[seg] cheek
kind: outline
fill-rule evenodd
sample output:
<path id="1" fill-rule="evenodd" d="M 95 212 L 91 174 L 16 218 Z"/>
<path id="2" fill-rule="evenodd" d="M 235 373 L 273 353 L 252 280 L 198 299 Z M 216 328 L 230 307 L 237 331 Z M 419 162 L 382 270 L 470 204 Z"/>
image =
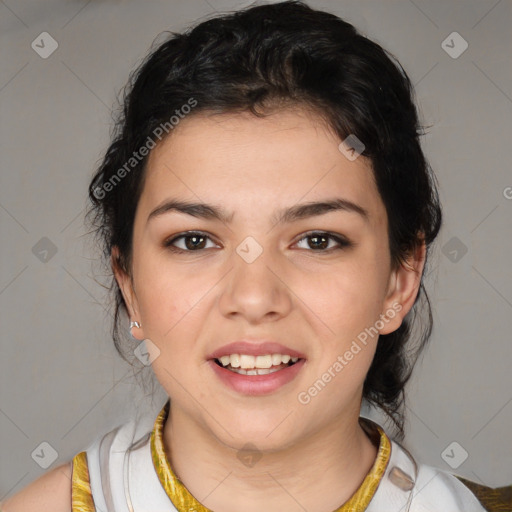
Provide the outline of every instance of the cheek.
<path id="1" fill-rule="evenodd" d="M 360 330 L 374 324 L 381 312 L 386 287 L 385 286 L 386 281 L 381 265 L 369 258 L 355 258 L 324 278 L 320 284 L 314 277 L 309 277 L 312 291 L 309 295 L 319 316 L 336 332 L 353 335 L 357 335 Z"/>
<path id="2" fill-rule="evenodd" d="M 171 348 L 176 355 L 182 354 L 190 358 L 190 344 L 191 340 L 197 339 L 204 323 L 204 308 L 207 307 L 209 295 L 216 281 L 215 279 L 210 280 L 204 272 L 193 272 L 189 269 L 183 268 L 178 269 L 165 262 L 162 257 L 156 258 L 147 257 L 143 260 L 146 264 L 140 265 L 136 283 L 137 295 L 141 317 L 146 328 L 144 334 L 163 350 L 167 350 Z"/>
<path id="3" fill-rule="evenodd" d="M 177 276 L 177 272 L 155 267 L 148 271 L 143 285 L 138 293 L 142 319 L 145 326 L 144 334 L 159 348 L 158 356 L 152 362 L 152 369 L 157 379 L 168 394 L 178 401 L 186 401 L 189 397 L 182 387 L 186 382 L 186 389 L 195 388 L 194 396 L 199 399 L 203 391 L 191 381 L 190 369 L 200 363 L 198 351 L 194 351 L 197 339 L 201 337 L 201 331 L 204 324 L 204 313 L 202 309 L 206 302 L 200 301 L 206 292 L 201 288 L 197 278 Z"/>
<path id="4" fill-rule="evenodd" d="M 171 339 L 176 337 L 176 332 L 180 331 L 180 324 L 189 326 L 197 314 L 194 305 L 200 298 L 194 293 L 188 292 L 181 282 L 175 279 L 168 280 L 161 274 L 154 282 L 147 281 L 144 286 L 144 290 L 138 294 L 141 313 L 141 317 L 148 330 L 145 335 L 160 345 L 167 344 Z"/>

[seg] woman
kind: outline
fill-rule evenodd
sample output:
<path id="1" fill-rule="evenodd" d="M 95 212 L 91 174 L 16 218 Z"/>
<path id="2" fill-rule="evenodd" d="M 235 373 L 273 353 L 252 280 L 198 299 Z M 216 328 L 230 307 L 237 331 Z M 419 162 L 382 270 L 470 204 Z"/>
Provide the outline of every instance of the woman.
<path id="1" fill-rule="evenodd" d="M 422 282 L 429 250 L 441 227 L 441 213 L 434 177 L 419 144 L 420 129 L 410 81 L 400 65 L 386 51 L 334 15 L 312 9 L 299 1 L 258 6 L 204 22 L 184 34 L 176 34 L 153 51 L 132 78 L 116 134 L 90 186 L 91 215 L 113 269 L 116 298 L 114 342 L 124 356 L 123 329 L 139 341 L 127 349 L 150 365 L 169 398 L 150 432 L 137 433 L 134 424 L 126 424 L 98 439 L 70 463 L 54 470 L 3 505 L 4 512 L 37 510 L 72 511 L 300 511 L 484 511 L 474 495 L 456 476 L 418 463 L 398 442 L 403 438 L 404 389 L 417 356 L 429 338 L 432 319 Z M 394 424 L 394 437 L 375 422 L 360 417 L 362 399 L 385 412 Z M 415 316 L 427 313 L 427 329 L 415 329 Z"/>

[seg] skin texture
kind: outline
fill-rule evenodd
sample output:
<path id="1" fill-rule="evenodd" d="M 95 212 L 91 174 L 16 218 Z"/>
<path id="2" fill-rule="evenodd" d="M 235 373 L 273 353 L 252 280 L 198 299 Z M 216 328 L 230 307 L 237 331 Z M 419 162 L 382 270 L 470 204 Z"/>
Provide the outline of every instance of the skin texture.
<path id="1" fill-rule="evenodd" d="M 3 512 L 39 512 L 45 510 L 56 512 L 71 512 L 71 483 L 72 469 L 71 462 L 57 467 L 47 472 L 27 486 L 21 491 L 4 502 L 0 502 L 0 510 Z"/>
<path id="2" fill-rule="evenodd" d="M 142 325 L 131 330 L 136 339 L 149 339 L 160 352 L 152 366 L 158 379 L 171 398 L 171 413 L 164 430 L 164 442 L 174 470 L 195 497 L 211 509 L 224 512 L 247 511 L 311 510 L 329 512 L 343 504 L 359 486 L 375 460 L 376 450 L 358 424 L 363 383 L 375 351 L 378 336 L 370 337 L 366 345 L 307 406 L 297 400 L 298 393 L 306 390 L 349 348 L 356 336 L 393 308 L 396 314 L 379 330 L 382 335 L 396 330 L 416 298 L 425 254 L 424 245 L 411 256 L 408 266 L 392 267 L 389 253 L 386 211 L 375 184 L 369 161 L 362 156 L 351 162 L 338 150 L 339 141 L 315 115 L 299 110 L 284 110 L 262 119 L 246 114 L 197 115 L 186 118 L 150 154 L 144 188 L 137 208 L 133 236 L 133 257 L 130 275 L 116 266 L 116 247 L 111 259 L 131 317 Z M 306 355 L 306 363 L 294 380 L 266 396 L 247 396 L 227 388 L 213 372 L 206 355 L 226 344 L 246 337 L 275 340 Z M 271 217 L 279 210 L 301 203 L 344 197 L 368 211 L 368 220 L 352 211 L 335 211 L 290 223 L 274 224 Z M 148 219 L 149 213 L 170 198 L 219 205 L 233 215 L 230 222 L 200 219 L 176 211 Z M 331 250 L 339 244 L 328 238 L 325 248 L 304 235 L 311 230 L 344 235 L 354 245 Z M 250 235 L 264 251 L 250 265 L 236 253 L 237 247 Z M 198 230 L 210 238 L 199 239 L 201 250 L 194 249 L 198 241 L 179 239 L 173 245 L 190 252 L 174 253 L 163 243 L 184 231 Z M 236 455 L 246 443 L 255 444 L 262 457 L 253 467 L 244 466 Z"/>

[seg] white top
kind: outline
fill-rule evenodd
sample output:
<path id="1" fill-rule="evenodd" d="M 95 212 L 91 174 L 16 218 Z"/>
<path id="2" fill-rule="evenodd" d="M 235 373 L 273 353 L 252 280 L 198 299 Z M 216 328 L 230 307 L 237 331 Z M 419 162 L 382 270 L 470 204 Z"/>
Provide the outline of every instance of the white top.
<path id="1" fill-rule="evenodd" d="M 91 489 L 97 512 L 178 512 L 167 495 L 161 484 L 153 464 L 150 442 L 150 432 L 146 433 L 139 441 L 132 443 L 136 432 L 134 421 L 121 426 L 98 439 L 86 450 L 87 456 Z M 417 464 L 409 453 L 395 441 L 391 440 L 391 454 L 384 474 L 366 512 L 485 512 L 485 510 L 471 491 L 451 473 L 421 464 Z"/>

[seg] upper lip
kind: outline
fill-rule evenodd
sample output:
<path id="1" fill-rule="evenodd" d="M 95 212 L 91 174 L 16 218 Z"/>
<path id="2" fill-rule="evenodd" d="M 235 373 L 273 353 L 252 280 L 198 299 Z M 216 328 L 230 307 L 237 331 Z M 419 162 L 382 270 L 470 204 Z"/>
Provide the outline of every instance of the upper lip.
<path id="1" fill-rule="evenodd" d="M 223 356 L 234 354 L 243 354 L 256 356 L 260 355 L 275 354 L 282 354 L 305 359 L 305 355 L 298 351 L 277 342 L 265 340 L 255 340 L 253 341 L 239 340 L 223 346 L 217 349 L 206 357 L 209 359 L 218 359 Z"/>

